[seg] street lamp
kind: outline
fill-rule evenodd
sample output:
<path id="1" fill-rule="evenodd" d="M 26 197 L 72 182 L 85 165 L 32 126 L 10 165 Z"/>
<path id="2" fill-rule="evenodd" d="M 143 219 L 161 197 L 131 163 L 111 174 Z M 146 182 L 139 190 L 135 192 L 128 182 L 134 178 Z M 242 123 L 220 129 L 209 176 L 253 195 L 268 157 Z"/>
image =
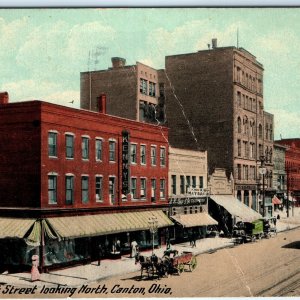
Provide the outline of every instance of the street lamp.
<path id="1" fill-rule="evenodd" d="M 153 216 L 148 219 L 150 233 L 152 233 L 152 256 L 154 253 L 154 238 L 156 231 L 157 233 L 158 227 L 158 222 L 156 217 L 154 216 Z"/>
<path id="2" fill-rule="evenodd" d="M 265 175 L 267 170 L 265 166 L 265 158 L 264 156 L 260 156 L 260 160 L 261 164 L 259 167 L 259 172 L 263 177 L 263 217 L 265 217 Z"/>

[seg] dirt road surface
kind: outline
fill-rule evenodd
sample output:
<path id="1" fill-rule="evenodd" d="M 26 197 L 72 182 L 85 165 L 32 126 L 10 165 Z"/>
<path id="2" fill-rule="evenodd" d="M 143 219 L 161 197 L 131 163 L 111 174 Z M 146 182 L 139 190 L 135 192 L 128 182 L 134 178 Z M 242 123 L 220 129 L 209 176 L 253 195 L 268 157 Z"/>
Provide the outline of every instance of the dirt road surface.
<path id="1" fill-rule="evenodd" d="M 241 296 L 245 297 L 260 296 L 300 296 L 300 228 L 286 232 L 280 233 L 275 237 L 268 239 L 263 239 L 259 241 L 221 250 L 211 254 L 203 254 L 197 257 L 198 264 L 196 268 L 193 272 L 186 271 L 180 275 L 173 275 L 166 278 L 147 280 L 148 279 L 140 280 L 140 273 L 131 273 L 89 284 L 87 288 L 98 288 L 98 294 L 88 293 L 90 290 L 87 289 L 80 294 L 81 297 L 232 297 Z"/>

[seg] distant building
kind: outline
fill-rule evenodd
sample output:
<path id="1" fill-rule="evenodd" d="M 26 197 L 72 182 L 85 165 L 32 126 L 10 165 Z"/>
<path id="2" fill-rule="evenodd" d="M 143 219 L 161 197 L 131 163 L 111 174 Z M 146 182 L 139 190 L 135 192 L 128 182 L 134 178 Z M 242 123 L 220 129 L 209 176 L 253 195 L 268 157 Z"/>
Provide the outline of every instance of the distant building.
<path id="1" fill-rule="evenodd" d="M 166 216 L 168 209 L 168 129 L 108 115 L 103 113 L 74 109 L 39 101 L 12 103 L 0 101 L 0 196 L 0 245 L 2 250 L 0 256 L 0 269 L 10 267 L 12 261 L 15 266 L 27 268 L 31 265 L 31 254 L 39 254 L 41 268 L 46 269 L 66 265 L 80 261 L 90 261 L 97 258 L 97 247 L 100 242 L 105 248 L 105 256 L 115 256 L 130 250 L 130 242 L 135 239 L 141 248 L 152 247 L 149 229 L 149 218 L 155 218 L 158 231 L 155 240 L 156 246 L 165 240 L 165 228 L 173 223 Z M 118 245 L 120 249 L 115 248 L 118 239 Z"/>
<path id="2" fill-rule="evenodd" d="M 286 183 L 287 187 L 286 187 L 288 199 L 297 206 L 300 206 L 300 138 L 295 138 L 293 139 L 283 139 L 275 141 L 276 144 L 282 145 L 286 147 L 285 164 L 286 179 Z"/>
<path id="3" fill-rule="evenodd" d="M 281 145 L 276 142 L 274 142 L 274 157 L 273 162 L 274 160 L 273 181 L 273 186 L 275 190 L 276 188 L 276 193 L 277 197 L 281 200 L 284 200 L 284 195 L 286 192 L 286 171 L 285 167 L 286 155 L 287 146 Z"/>
<path id="4" fill-rule="evenodd" d="M 112 67 L 105 70 L 86 72 L 81 72 L 81 89 L 80 104 L 81 108 L 98 111 L 101 106 L 100 96 L 105 94 L 107 99 L 106 104 L 106 112 L 109 114 L 143 122 L 155 123 L 164 122 L 164 118 L 163 103 L 160 98 L 160 93 L 163 93 L 163 86 L 159 86 L 159 71 L 151 67 L 139 62 L 134 65 L 127 66 L 125 59 L 117 57 L 112 57 Z"/>

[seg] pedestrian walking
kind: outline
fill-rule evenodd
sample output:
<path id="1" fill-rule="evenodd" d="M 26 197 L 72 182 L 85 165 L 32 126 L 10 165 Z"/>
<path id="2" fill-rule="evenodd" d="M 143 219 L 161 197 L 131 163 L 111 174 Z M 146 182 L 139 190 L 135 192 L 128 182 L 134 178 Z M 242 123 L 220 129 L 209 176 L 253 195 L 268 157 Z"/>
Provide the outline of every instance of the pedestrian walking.
<path id="1" fill-rule="evenodd" d="M 192 248 L 196 247 L 196 236 L 195 232 L 193 232 L 192 237 Z"/>
<path id="2" fill-rule="evenodd" d="M 131 244 L 131 258 L 135 258 L 135 257 L 137 253 L 137 249 L 138 245 L 136 241 L 134 239 Z"/>
<path id="3" fill-rule="evenodd" d="M 101 244 L 99 244 L 98 247 L 98 266 L 100 266 L 102 257 L 103 257 L 104 253 L 103 248 Z"/>
<path id="4" fill-rule="evenodd" d="M 38 255 L 34 255 L 32 256 L 32 260 L 31 277 L 31 281 L 35 281 L 40 280 L 40 274 L 38 269 L 39 263 L 39 257 Z"/>

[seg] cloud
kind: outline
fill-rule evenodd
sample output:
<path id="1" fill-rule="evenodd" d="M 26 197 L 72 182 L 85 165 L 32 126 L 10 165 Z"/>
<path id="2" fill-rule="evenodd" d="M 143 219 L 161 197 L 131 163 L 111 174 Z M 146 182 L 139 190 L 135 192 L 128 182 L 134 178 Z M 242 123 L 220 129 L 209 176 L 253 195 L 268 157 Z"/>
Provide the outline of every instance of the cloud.
<path id="1" fill-rule="evenodd" d="M 79 90 L 65 90 L 63 86 L 54 82 L 42 81 L 38 83 L 38 88 L 35 80 L 29 79 L 31 80 L 23 80 L 16 82 L 11 82 L 1 86 L 0 89 L 9 93 L 10 98 L 10 102 L 15 102 L 31 100 L 41 100 L 58 104 L 74 107 L 80 107 L 80 95 Z M 70 102 L 74 100 L 72 104 Z"/>
<path id="2" fill-rule="evenodd" d="M 300 118 L 300 113 L 296 111 L 290 111 L 279 108 L 280 109 L 272 109 L 270 112 L 275 115 L 274 116 L 274 129 L 275 139 L 280 139 L 280 135 L 282 135 L 282 138 L 299 138 Z"/>

